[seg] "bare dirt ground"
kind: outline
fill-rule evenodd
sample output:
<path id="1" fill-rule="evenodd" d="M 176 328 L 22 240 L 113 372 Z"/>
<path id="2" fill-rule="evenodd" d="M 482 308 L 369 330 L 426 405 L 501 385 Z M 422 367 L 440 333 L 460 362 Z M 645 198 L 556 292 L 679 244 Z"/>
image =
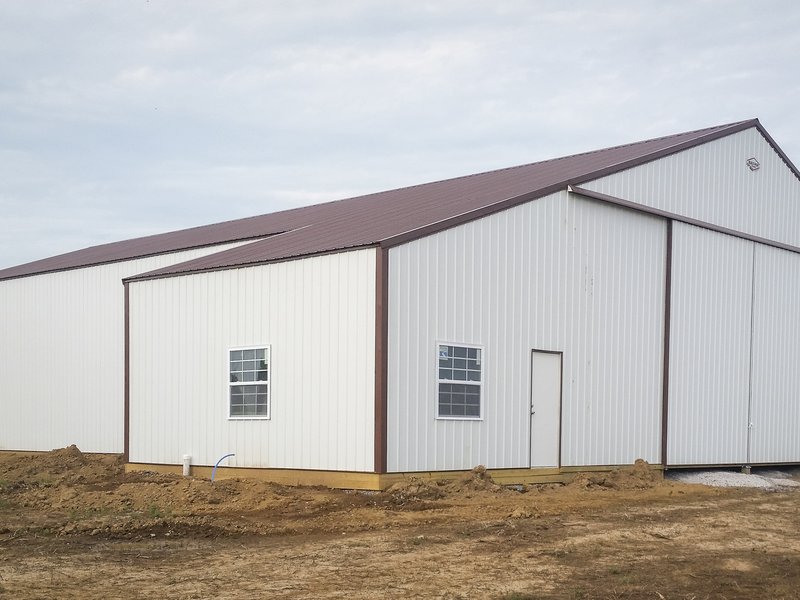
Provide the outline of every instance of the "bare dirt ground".
<path id="1" fill-rule="evenodd" d="M 333 491 L 321 488 L 293 488 L 249 480 L 209 480 L 147 473 L 125 474 L 118 458 L 85 455 L 74 447 L 33 456 L 0 454 L 0 599 L 77 598 L 495 598 L 505 599 L 556 598 L 644 598 L 663 599 L 800 598 L 800 492 L 710 488 L 662 481 L 645 468 L 623 473 L 579 477 L 570 485 L 529 486 L 522 490 L 501 488 L 479 471 L 462 481 L 440 484 L 411 481 L 383 493 Z"/>

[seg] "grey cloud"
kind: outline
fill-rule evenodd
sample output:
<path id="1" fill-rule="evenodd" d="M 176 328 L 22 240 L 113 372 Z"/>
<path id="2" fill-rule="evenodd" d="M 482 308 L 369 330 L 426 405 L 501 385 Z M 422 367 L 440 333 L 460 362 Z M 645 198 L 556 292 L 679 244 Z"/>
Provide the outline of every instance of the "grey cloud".
<path id="1" fill-rule="evenodd" d="M 0 268 L 88 244 L 277 210 L 292 206 L 528 162 L 669 133 L 758 116 L 792 158 L 800 160 L 799 118 L 795 110 L 800 92 L 794 64 L 800 50 L 800 10 L 789 0 L 757 4 L 743 1 L 613 2 L 342 2 L 59 2 L 37 3 L 9 0 L 0 4 L 0 156 L 13 157 L 0 170 L 0 208 L 17 233 L 0 232 Z"/>

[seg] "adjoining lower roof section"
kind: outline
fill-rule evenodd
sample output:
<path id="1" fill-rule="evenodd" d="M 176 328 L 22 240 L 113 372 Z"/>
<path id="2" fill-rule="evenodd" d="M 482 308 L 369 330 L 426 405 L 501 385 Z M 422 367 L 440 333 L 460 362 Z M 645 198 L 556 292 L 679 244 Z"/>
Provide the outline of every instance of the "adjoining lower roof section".
<path id="1" fill-rule="evenodd" d="M 635 166 L 756 126 L 800 179 L 800 174 L 763 129 L 757 119 L 748 120 L 545 161 L 264 215 L 87 248 L 0 271 L 0 280 L 70 269 L 246 240 L 258 240 L 238 247 L 133 277 L 129 281 L 253 265 L 361 247 L 378 246 L 389 247 L 439 231 L 584 182 Z"/>

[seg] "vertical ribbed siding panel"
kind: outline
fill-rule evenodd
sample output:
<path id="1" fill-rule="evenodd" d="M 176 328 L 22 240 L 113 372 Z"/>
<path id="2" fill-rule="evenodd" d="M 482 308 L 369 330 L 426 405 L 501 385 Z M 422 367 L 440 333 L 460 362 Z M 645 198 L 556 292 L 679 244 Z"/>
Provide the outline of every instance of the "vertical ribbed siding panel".
<path id="1" fill-rule="evenodd" d="M 366 471 L 373 470 L 374 396 L 375 249 L 367 249 L 260 266 L 133 283 L 130 288 L 132 321 L 143 324 L 131 329 L 131 462 L 179 463 L 183 454 L 190 454 L 194 464 L 213 464 L 222 455 L 233 451 L 237 456 L 226 463 L 232 466 Z M 271 414 L 269 420 L 228 420 L 228 348 L 261 345 L 271 346 Z"/>
<path id="2" fill-rule="evenodd" d="M 753 256 L 754 244 L 748 241 L 676 222 L 673 231 L 673 256 L 670 355 L 668 464 L 672 465 L 711 464 L 742 464 L 746 463 L 749 384 Z"/>
<path id="3" fill-rule="evenodd" d="M 752 398 L 751 463 L 775 462 L 800 462 L 800 255 L 778 249 L 756 245 L 754 307 Z"/>
<path id="4" fill-rule="evenodd" d="M 389 295 L 389 395 L 388 464 L 390 472 L 469 468 L 479 463 L 496 469 L 529 466 L 529 385 L 531 349 L 564 351 L 562 465 L 626 464 L 640 457 L 656 462 L 659 450 L 666 226 L 663 220 L 563 194 L 557 194 L 390 249 Z M 475 344 L 484 347 L 484 404 L 482 421 L 436 420 L 436 342 Z"/>
<path id="5" fill-rule="evenodd" d="M 800 182 L 755 127 L 613 175 L 583 184 L 582 187 L 734 230 L 800 247 Z M 752 157 L 757 158 L 761 166 L 757 171 L 750 171 L 745 162 Z"/>
<path id="6" fill-rule="evenodd" d="M 0 281 L 0 402 L 4 414 L 0 424 L 0 449 L 42 451 L 73 444 L 88 452 L 123 452 L 124 372 L 123 356 L 124 312 L 122 279 L 130 276 L 234 247 L 241 244 L 226 245 L 4 281 Z"/>

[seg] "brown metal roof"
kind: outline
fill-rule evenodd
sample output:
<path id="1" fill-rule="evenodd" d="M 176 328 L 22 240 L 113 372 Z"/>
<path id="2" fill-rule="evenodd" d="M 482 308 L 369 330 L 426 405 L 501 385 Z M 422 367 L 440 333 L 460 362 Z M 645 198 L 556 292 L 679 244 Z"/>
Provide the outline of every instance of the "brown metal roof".
<path id="1" fill-rule="evenodd" d="M 256 264 L 352 248 L 379 245 L 388 247 L 495 212 L 555 191 L 640 164 L 755 126 L 764 132 L 757 120 L 749 120 L 546 161 L 269 214 L 87 248 L 0 271 L 0 280 L 123 260 L 236 241 L 264 238 L 242 246 L 140 275 L 130 279 L 159 277 L 184 273 Z"/>

